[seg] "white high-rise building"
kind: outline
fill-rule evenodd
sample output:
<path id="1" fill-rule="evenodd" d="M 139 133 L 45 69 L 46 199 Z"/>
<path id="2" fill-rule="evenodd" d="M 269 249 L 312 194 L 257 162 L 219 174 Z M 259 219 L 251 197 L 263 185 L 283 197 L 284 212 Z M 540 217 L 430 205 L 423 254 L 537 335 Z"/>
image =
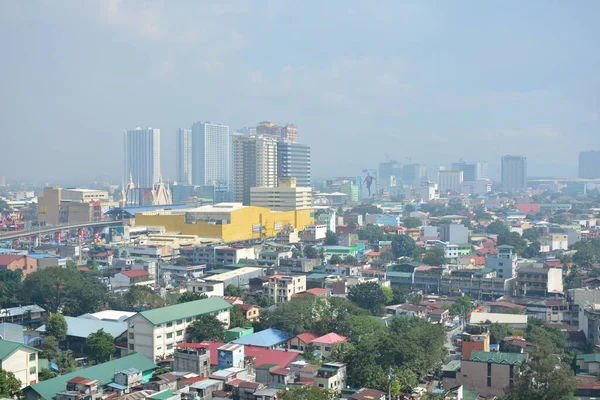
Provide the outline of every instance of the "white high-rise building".
<path id="1" fill-rule="evenodd" d="M 192 181 L 194 185 L 201 185 L 229 186 L 230 172 L 230 135 L 228 126 L 209 122 L 195 122 L 192 127 Z"/>
<path id="2" fill-rule="evenodd" d="M 179 184 L 186 185 L 192 185 L 192 131 L 189 129 L 178 129 L 177 136 L 177 179 Z"/>
<path id="3" fill-rule="evenodd" d="M 267 135 L 258 134 L 256 135 L 246 135 L 235 133 L 232 138 L 232 188 L 234 201 L 243 203 L 246 205 L 250 205 L 250 189 L 253 187 L 276 187 L 278 184 L 278 143 L 277 139 Z"/>
<path id="4" fill-rule="evenodd" d="M 145 129 L 138 127 L 132 130 L 128 130 L 124 132 L 125 157 L 125 167 L 124 176 L 126 183 L 131 178 L 136 187 L 141 188 L 151 188 L 159 181 L 161 173 L 160 164 L 160 130 L 151 128 Z"/>
<path id="5" fill-rule="evenodd" d="M 527 189 L 527 168 L 526 157 L 507 155 L 502 157 L 501 162 L 501 185 L 504 190 L 514 193 Z"/>
<path id="6" fill-rule="evenodd" d="M 461 193 L 461 185 L 463 181 L 463 171 L 459 170 L 440 170 L 439 173 L 439 190 L 441 195 L 448 193 L 446 192 Z"/>

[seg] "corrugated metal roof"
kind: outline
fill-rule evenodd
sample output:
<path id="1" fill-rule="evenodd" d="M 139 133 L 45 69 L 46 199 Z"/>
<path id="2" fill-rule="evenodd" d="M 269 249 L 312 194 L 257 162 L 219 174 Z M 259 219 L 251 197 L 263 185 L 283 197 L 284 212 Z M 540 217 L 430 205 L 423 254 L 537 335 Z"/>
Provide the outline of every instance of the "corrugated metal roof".
<path id="1" fill-rule="evenodd" d="M 493 352 L 471 351 L 471 356 L 469 361 L 500 364 L 512 365 L 519 364 L 523 362 L 527 359 L 527 354 L 513 353 Z"/>
<path id="2" fill-rule="evenodd" d="M 104 332 L 111 334 L 115 339 L 127 331 L 127 323 L 123 322 L 119 322 L 87 319 L 67 316 L 64 316 L 68 326 L 67 332 L 67 336 L 82 338 L 86 338 L 91 334 L 103 328 Z M 35 330 L 38 332 L 45 332 L 45 325 L 44 325 Z"/>
<path id="3" fill-rule="evenodd" d="M 256 346 L 261 347 L 272 347 L 277 345 L 293 337 L 293 335 L 283 331 L 271 328 L 243 337 L 234 341 L 234 343 L 239 344 Z"/>
<path id="4" fill-rule="evenodd" d="M 177 320 L 215 312 L 231 308 L 231 304 L 219 297 L 211 297 L 211 298 L 188 302 L 171 306 L 154 309 L 141 312 L 139 314 L 155 325 Z M 129 319 L 137 317 L 135 315 Z"/>

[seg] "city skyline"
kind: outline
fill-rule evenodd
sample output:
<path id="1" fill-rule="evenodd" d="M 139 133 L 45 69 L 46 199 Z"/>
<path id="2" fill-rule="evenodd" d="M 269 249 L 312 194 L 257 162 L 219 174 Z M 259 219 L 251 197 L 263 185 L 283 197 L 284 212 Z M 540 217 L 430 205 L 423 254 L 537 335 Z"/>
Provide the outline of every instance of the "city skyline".
<path id="1" fill-rule="evenodd" d="M 314 178 L 360 173 L 363 168 L 375 168 L 386 152 L 427 165 L 449 165 L 459 157 L 489 162 L 491 175 L 498 177 L 500 156 L 513 153 L 528 157 L 530 176 L 576 176 L 578 152 L 596 147 L 600 123 L 598 70 L 600 55 L 593 51 L 600 29 L 593 18 L 600 10 L 600 3 L 582 0 L 575 7 L 532 0 L 515 8 L 489 3 L 382 2 L 378 7 L 345 3 L 321 4 L 317 9 L 308 3 L 281 2 L 250 6 L 242 2 L 213 5 L 186 1 L 176 8 L 163 1 L 151 2 L 101 2 L 3 2 L 0 6 L 0 34 L 6 60 L 28 60 L 0 65 L 3 92 L 1 129 L 4 147 L 18 150 L 24 142 L 35 163 L 23 163 L 20 152 L 7 152 L 0 160 L 0 170 L 9 180 L 74 179 L 104 175 L 119 182 L 122 166 L 113 161 L 123 127 L 156 126 L 163 132 L 163 178 L 176 177 L 176 141 L 173 133 L 187 122 L 206 118 L 237 128 L 264 120 L 294 121 L 302 135 L 302 142 L 311 146 Z M 56 158 L 65 154 L 77 168 L 68 168 Z M 200 15 L 211 21 L 210 26 L 194 24 Z M 330 22 L 333 15 L 338 22 L 334 27 Z M 256 20 L 266 21 L 256 29 Z"/>

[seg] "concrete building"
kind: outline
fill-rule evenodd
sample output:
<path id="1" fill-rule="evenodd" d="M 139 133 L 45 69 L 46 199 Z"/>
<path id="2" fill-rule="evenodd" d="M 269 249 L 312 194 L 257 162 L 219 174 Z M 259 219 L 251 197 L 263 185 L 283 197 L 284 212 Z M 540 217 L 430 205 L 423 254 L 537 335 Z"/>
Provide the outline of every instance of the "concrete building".
<path id="1" fill-rule="evenodd" d="M 240 203 L 221 203 L 214 205 L 208 205 L 192 209 L 156 211 L 136 214 L 136 225 L 155 226 L 163 226 L 168 231 L 179 232 L 185 235 L 194 235 L 204 238 L 210 238 L 224 242 L 232 242 L 273 237 L 287 226 L 300 230 L 314 222 L 312 210 L 303 210 L 280 212 L 276 212 L 267 208 L 252 206 L 245 206 Z"/>
<path id="2" fill-rule="evenodd" d="M 207 377 L 211 374 L 210 351 L 210 347 L 199 343 L 184 343 L 177 345 L 174 355 L 173 364 L 173 371 L 188 372 L 192 372 L 199 375 L 201 377 Z"/>
<path id="3" fill-rule="evenodd" d="M 21 389 L 38 382 L 38 350 L 32 347 L 24 345 L 23 343 L 9 340 L 0 340 L 0 367 L 3 371 L 12 372 L 21 384 Z"/>
<path id="4" fill-rule="evenodd" d="M 186 328 L 199 316 L 207 314 L 215 315 L 223 324 L 226 329 L 229 325 L 229 309 L 233 306 L 221 298 L 214 297 L 140 312 L 128 319 L 128 352 L 137 352 L 147 357 L 151 360 L 172 355 L 176 345 L 184 342 Z"/>
<path id="5" fill-rule="evenodd" d="M 224 286 L 223 282 L 211 281 L 206 281 L 199 279 L 186 282 L 186 286 L 187 292 L 194 293 L 202 293 L 207 295 L 207 297 L 220 297 L 224 296 Z"/>
<path id="6" fill-rule="evenodd" d="M 541 263 L 538 263 L 520 267 L 517 272 L 516 289 L 517 296 L 527 296 L 544 297 L 562 294 L 564 289 L 563 286 L 563 277 L 561 268 L 553 268 Z"/>
<path id="7" fill-rule="evenodd" d="M 251 204 L 251 188 L 257 187 L 272 188 L 276 187 L 278 183 L 278 144 L 277 139 L 264 135 L 250 135 L 234 134 L 232 137 L 232 181 L 233 199 L 237 202 L 241 202 L 246 205 Z"/>
<path id="8" fill-rule="evenodd" d="M 276 139 L 281 139 L 285 141 L 289 141 L 291 143 L 298 143 L 298 131 L 296 125 L 291 123 L 283 126 L 279 126 L 270 121 L 264 121 L 259 123 L 254 132 L 258 134 L 264 134 Z"/>
<path id="9" fill-rule="evenodd" d="M 214 275 L 208 276 L 205 279 L 205 281 L 210 282 L 221 282 L 225 288 L 230 285 L 233 285 L 243 287 L 248 287 L 251 279 L 261 277 L 265 275 L 265 269 L 256 267 L 242 267 L 222 273 Z"/>
<path id="10" fill-rule="evenodd" d="M 489 180 L 484 180 L 468 181 L 464 180 L 461 185 L 461 189 L 460 193 L 466 195 L 477 195 L 482 196 L 487 194 L 491 192 L 492 188 L 492 182 Z"/>
<path id="11" fill-rule="evenodd" d="M 225 125 L 217 124 L 209 122 L 195 122 L 192 127 L 192 184 L 201 186 L 216 185 L 230 187 L 230 164 L 231 155 L 229 127 Z"/>
<path id="12" fill-rule="evenodd" d="M 37 259 L 24 255 L 0 254 L 0 270 L 8 270 L 15 271 L 20 270 L 22 273 L 22 280 L 29 274 L 37 271 L 38 266 Z"/>
<path id="13" fill-rule="evenodd" d="M 254 247 L 231 247 L 223 245 L 206 245 L 204 246 L 188 246 L 180 248 L 180 255 L 187 260 L 190 264 L 199 265 L 206 265 L 207 269 L 219 268 L 221 266 L 238 264 L 242 260 L 252 260 L 256 259 L 256 253 Z"/>
<path id="14" fill-rule="evenodd" d="M 346 364 L 341 362 L 330 362 L 328 363 L 324 363 L 319 369 L 314 379 L 314 386 L 323 389 L 329 389 L 341 394 L 341 390 L 346 387 L 346 379 L 347 375 L 346 368 Z"/>
<path id="15" fill-rule="evenodd" d="M 189 129 L 178 129 L 177 134 L 177 182 L 181 185 L 192 185 L 192 155 L 193 151 L 192 140 L 192 131 Z"/>
<path id="16" fill-rule="evenodd" d="M 296 143 L 284 140 L 279 140 L 277 148 L 277 175 L 280 180 L 284 179 L 295 178 L 299 186 L 306 187 L 311 187 L 311 151 L 310 146 L 304 144 Z"/>
<path id="17" fill-rule="evenodd" d="M 502 189 L 513 193 L 525 190 L 527 187 L 527 162 L 526 157 L 507 155 L 502 157 L 501 162 L 501 183 Z"/>
<path id="18" fill-rule="evenodd" d="M 578 177 L 585 179 L 595 179 L 600 178 L 600 151 L 584 151 L 579 153 L 579 170 Z"/>
<path id="19" fill-rule="evenodd" d="M 439 226 L 439 239 L 444 242 L 447 242 L 459 245 L 460 244 L 469 244 L 469 229 L 461 224 L 444 224 Z"/>
<path id="20" fill-rule="evenodd" d="M 289 302 L 294 294 L 302 292 L 306 290 L 306 275 L 272 275 L 266 284 L 265 293 L 276 303 Z"/>
<path id="21" fill-rule="evenodd" d="M 287 259 L 281 259 L 279 262 L 279 271 L 283 274 L 303 274 L 311 272 L 317 266 L 321 265 L 321 259 L 295 258 L 289 258 Z"/>
<path id="22" fill-rule="evenodd" d="M 91 189 L 73 188 L 62 189 L 62 201 L 85 202 L 102 201 L 107 202 L 111 200 L 111 199 L 107 191 Z"/>
<path id="23" fill-rule="evenodd" d="M 516 275 L 517 263 L 517 256 L 514 252 L 514 247 L 507 245 L 502 245 L 497 247 L 498 251 L 497 255 L 489 255 L 485 260 L 486 267 L 496 271 L 496 277 L 503 279 L 509 279 Z"/>
<path id="24" fill-rule="evenodd" d="M 442 170 L 438 172 L 439 188 L 440 194 L 446 195 L 449 192 L 457 194 L 461 192 L 461 187 L 463 180 L 463 171 L 459 170 Z"/>
<path id="25" fill-rule="evenodd" d="M 124 132 L 125 152 L 125 165 L 124 178 L 129 181 L 130 176 L 137 188 L 151 188 L 158 182 L 161 175 L 160 136 L 160 130 L 151 128 L 143 129 L 138 127 L 132 130 L 127 130 Z"/>
<path id="26" fill-rule="evenodd" d="M 312 187 L 298 187 L 295 177 L 281 180 L 278 187 L 252 187 L 250 190 L 250 205 L 261 207 L 269 208 L 274 211 L 284 211 L 307 210 L 312 209 Z"/>
<path id="27" fill-rule="evenodd" d="M 407 164 L 402 167 L 402 184 L 410 186 L 420 186 L 422 182 L 427 180 L 427 168 L 425 165 L 413 164 Z"/>
<path id="28" fill-rule="evenodd" d="M 340 189 L 340 193 L 347 195 L 346 199 L 350 202 L 358 202 L 359 200 L 359 188 L 357 184 L 355 182 L 351 181 L 346 181 L 341 184 Z M 332 202 L 334 206 L 336 202 Z"/>
<path id="29" fill-rule="evenodd" d="M 463 385 L 465 389 L 476 392 L 480 395 L 486 398 L 491 398 L 495 396 L 504 396 L 507 391 L 514 385 L 518 372 L 519 366 L 528 359 L 526 354 L 494 352 L 473 351 L 469 360 L 454 360 L 442 368 L 443 386 L 447 388 L 455 387 Z"/>

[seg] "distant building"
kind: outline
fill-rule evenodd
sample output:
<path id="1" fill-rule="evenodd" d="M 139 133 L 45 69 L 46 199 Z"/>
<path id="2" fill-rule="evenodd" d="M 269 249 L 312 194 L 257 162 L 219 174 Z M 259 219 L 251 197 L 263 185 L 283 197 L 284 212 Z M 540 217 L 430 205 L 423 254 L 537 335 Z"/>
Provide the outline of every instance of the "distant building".
<path id="1" fill-rule="evenodd" d="M 527 162 L 526 157 L 507 155 L 502 157 L 501 162 L 501 183 L 502 189 L 511 192 L 518 192 L 527 189 Z"/>
<path id="2" fill-rule="evenodd" d="M 579 153 L 579 173 L 577 177 L 587 179 L 595 179 L 600 178 L 600 151 L 584 151 Z"/>
<path id="3" fill-rule="evenodd" d="M 466 180 L 461 183 L 461 194 L 470 195 L 484 195 L 491 192 L 492 186 L 492 182 L 486 179 L 483 180 L 469 181 Z"/>
<path id="4" fill-rule="evenodd" d="M 463 180 L 463 171 L 459 170 L 440 170 L 439 173 L 439 190 L 441 194 L 445 194 L 449 192 L 456 193 L 460 193 Z"/>
<path id="5" fill-rule="evenodd" d="M 192 143 L 192 131 L 189 129 L 178 129 L 177 134 L 177 180 L 179 185 L 192 185 L 192 154 L 193 150 Z"/>
<path id="6" fill-rule="evenodd" d="M 422 182 L 427 180 L 427 168 L 425 165 L 413 164 L 408 164 L 403 166 L 402 171 L 402 181 L 404 185 L 413 186 L 420 186 Z"/>
<path id="7" fill-rule="evenodd" d="M 160 139 L 160 130 L 151 128 L 145 129 L 138 127 L 134 129 L 125 131 L 125 166 L 124 177 L 131 178 L 137 187 L 150 188 L 154 186 L 159 180 L 161 174 Z"/>
<path id="8" fill-rule="evenodd" d="M 517 256 L 514 251 L 514 247 L 507 245 L 498 246 L 498 254 L 486 256 L 486 268 L 490 268 L 496 272 L 498 278 L 507 279 L 511 278 L 516 275 L 517 261 Z"/>
<path id="9" fill-rule="evenodd" d="M 469 229 L 461 224 L 445 224 L 439 226 L 439 237 L 440 241 L 447 242 L 457 245 L 462 244 L 469 244 Z"/>
<path id="10" fill-rule="evenodd" d="M 311 186 L 311 151 L 310 146 L 303 144 L 280 140 L 277 147 L 277 175 L 279 180 L 293 178 L 295 178 L 298 186 L 308 187 Z"/>
<path id="11" fill-rule="evenodd" d="M 199 186 L 212 185 L 223 185 L 229 187 L 230 171 L 230 135 L 228 126 L 209 122 L 195 122 L 192 127 L 192 183 Z"/>
<path id="12" fill-rule="evenodd" d="M 289 302 L 294 294 L 302 292 L 306 290 L 306 275 L 271 275 L 266 285 L 266 294 L 276 303 Z"/>
<path id="13" fill-rule="evenodd" d="M 359 198 L 359 189 L 358 185 L 354 182 L 350 181 L 345 181 L 347 182 L 342 183 L 340 187 L 340 192 L 347 195 L 347 197 L 348 201 L 353 202 L 358 202 Z"/>
<path id="14" fill-rule="evenodd" d="M 463 177 L 464 181 L 474 181 L 481 180 L 489 178 L 488 173 L 488 162 L 483 162 L 469 163 L 464 160 L 460 160 L 459 162 L 453 163 L 451 169 L 463 171 Z"/>
<path id="15" fill-rule="evenodd" d="M 297 186 L 296 178 L 282 179 L 278 187 L 252 187 L 250 190 L 250 205 L 269 208 L 275 211 L 287 211 L 312 209 L 312 188 Z"/>

